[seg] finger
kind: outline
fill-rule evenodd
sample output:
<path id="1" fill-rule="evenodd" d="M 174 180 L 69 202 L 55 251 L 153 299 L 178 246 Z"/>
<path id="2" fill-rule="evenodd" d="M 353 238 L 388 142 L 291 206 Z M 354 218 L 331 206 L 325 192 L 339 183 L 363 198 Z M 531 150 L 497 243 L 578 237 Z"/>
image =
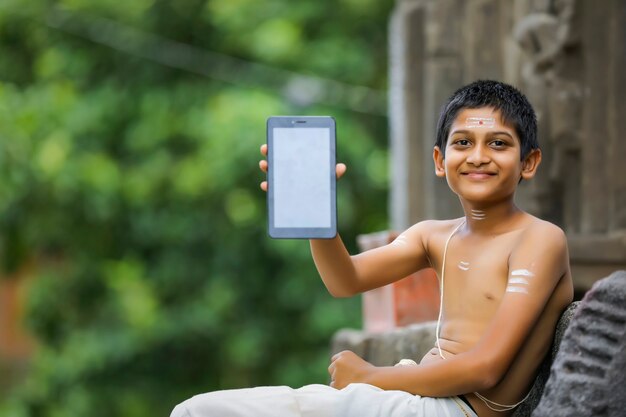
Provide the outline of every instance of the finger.
<path id="1" fill-rule="evenodd" d="M 265 155 L 266 157 L 267 155 L 267 144 L 263 144 L 262 146 L 261 144 L 260 150 L 261 154 Z"/>
<path id="2" fill-rule="evenodd" d="M 264 181 L 260 183 L 260 187 L 263 191 L 267 192 L 268 188 L 268 186 L 267 181 Z"/>
<path id="3" fill-rule="evenodd" d="M 328 369 L 330 376 L 330 381 L 329 386 L 334 387 L 336 386 L 336 370 L 332 363 Z"/>
<path id="4" fill-rule="evenodd" d="M 347 171 L 347 167 L 346 165 L 342 163 L 338 163 L 336 166 L 336 175 L 337 179 L 341 178 L 345 173 Z"/>
<path id="5" fill-rule="evenodd" d="M 346 352 L 349 352 L 344 350 L 344 351 L 339 352 L 335 354 L 331 357 L 331 362 L 334 362 L 339 358 Z"/>
<path id="6" fill-rule="evenodd" d="M 263 172 L 267 173 L 268 166 L 268 162 L 266 160 L 263 160 L 259 161 L 259 167 Z"/>

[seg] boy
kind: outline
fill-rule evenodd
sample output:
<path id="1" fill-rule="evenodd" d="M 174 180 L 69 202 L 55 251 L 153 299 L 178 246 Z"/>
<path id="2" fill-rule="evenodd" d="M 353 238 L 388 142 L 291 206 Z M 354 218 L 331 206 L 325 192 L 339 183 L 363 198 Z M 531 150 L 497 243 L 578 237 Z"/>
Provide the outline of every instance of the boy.
<path id="1" fill-rule="evenodd" d="M 496 81 L 478 81 L 456 91 L 444 107 L 438 123 L 436 145 L 433 152 L 436 175 L 446 179 L 451 190 L 457 194 L 465 214 L 463 218 L 443 221 L 423 221 L 406 230 L 392 244 L 353 256 L 349 255 L 339 236 L 330 240 L 310 240 L 312 255 L 323 282 L 334 297 L 346 297 L 388 284 L 426 267 L 433 267 L 439 275 L 442 301 L 435 345 L 418 364 L 390 367 L 375 367 L 348 350 L 333 356 L 329 368 L 331 386 L 311 385 L 295 390 L 285 387 L 266 387 L 210 393 L 196 396 L 178 406 L 171 416 L 429 416 L 507 416 L 525 397 L 550 346 L 556 324 L 562 312 L 572 300 L 573 292 L 565 235 L 558 227 L 527 214 L 514 205 L 514 194 L 519 181 L 533 178 L 542 159 L 536 139 L 536 116 L 526 98 L 515 88 Z M 345 166 L 338 164 L 338 177 L 344 173 Z M 261 170 L 267 171 L 267 161 L 260 161 Z"/>

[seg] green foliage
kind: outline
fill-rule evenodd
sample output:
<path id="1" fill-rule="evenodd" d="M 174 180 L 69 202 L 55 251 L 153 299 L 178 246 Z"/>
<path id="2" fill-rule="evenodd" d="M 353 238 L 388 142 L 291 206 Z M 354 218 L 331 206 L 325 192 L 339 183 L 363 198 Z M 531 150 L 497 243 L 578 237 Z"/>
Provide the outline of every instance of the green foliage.
<path id="1" fill-rule="evenodd" d="M 293 71 L 381 89 L 386 83 L 386 23 L 392 1 L 244 0 L 113 1 L 43 0 L 24 2 L 6 0 L 0 7 L 0 260 L 5 275 L 32 260 L 38 269 L 27 299 L 28 325 L 40 343 L 27 379 L 0 403 L 0 416 L 165 416 L 177 402 L 202 391 L 265 384 L 299 385 L 326 382 L 329 338 L 340 326 L 359 326 L 359 299 L 334 300 L 326 292 L 313 266 L 307 242 L 270 240 L 266 234 L 265 194 L 257 187 L 263 176 L 256 166 L 269 114 L 332 114 L 338 122 L 338 159 L 349 164 L 348 174 L 339 183 L 339 222 L 344 240 L 354 253 L 355 235 L 386 228 L 386 118 L 319 104 L 303 106 L 290 102 L 273 86 L 227 83 L 158 63 L 108 45 L 97 31 L 78 33 L 80 27 L 95 27 L 103 18 L 176 42 Z"/>

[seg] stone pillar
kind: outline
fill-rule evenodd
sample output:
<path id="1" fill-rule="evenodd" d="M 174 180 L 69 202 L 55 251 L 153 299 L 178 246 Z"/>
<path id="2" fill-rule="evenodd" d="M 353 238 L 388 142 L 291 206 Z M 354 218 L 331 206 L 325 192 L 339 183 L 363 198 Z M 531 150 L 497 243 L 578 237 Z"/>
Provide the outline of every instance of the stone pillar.
<path id="1" fill-rule="evenodd" d="M 609 165 L 611 180 L 609 204 L 609 230 L 617 230 L 626 231 L 626 176 L 623 169 L 626 156 L 626 140 L 624 140 L 624 124 L 626 112 L 626 5 L 623 1 L 613 0 L 611 4 L 611 19 L 609 23 L 611 32 L 608 41 L 611 46 L 611 55 L 607 57 L 611 62 L 611 70 L 608 75 L 611 81 L 608 109 L 608 121 L 611 140 L 609 145 L 611 158 Z"/>
<path id="2" fill-rule="evenodd" d="M 583 2 L 584 16 L 582 31 L 584 53 L 583 80 L 586 90 L 586 104 L 583 108 L 583 136 L 586 140 L 582 144 L 582 200 L 581 233 L 586 234 L 599 234 L 607 232 L 609 222 L 607 201 L 609 186 L 608 170 L 610 138 L 608 122 L 610 89 L 610 64 L 605 60 L 610 59 L 611 46 L 610 41 L 610 30 L 607 30 L 606 11 L 595 3 Z M 604 4 L 609 5 L 611 0 Z"/>
<path id="3" fill-rule="evenodd" d="M 399 2 L 391 17 L 390 28 L 390 76 L 394 81 L 390 86 L 390 133 L 393 139 L 390 146 L 392 162 L 391 166 L 393 182 L 390 193 L 390 207 L 392 228 L 398 230 L 405 229 L 409 224 L 408 219 L 425 217 L 425 213 L 420 205 L 420 196 L 424 194 L 425 177 L 420 172 L 421 164 L 413 162 L 425 160 L 422 143 L 411 139 L 417 136 L 423 121 L 423 111 L 424 105 L 420 81 L 423 77 L 424 43 L 423 25 L 425 12 L 422 2 Z M 412 190 L 411 194 L 405 191 Z"/>

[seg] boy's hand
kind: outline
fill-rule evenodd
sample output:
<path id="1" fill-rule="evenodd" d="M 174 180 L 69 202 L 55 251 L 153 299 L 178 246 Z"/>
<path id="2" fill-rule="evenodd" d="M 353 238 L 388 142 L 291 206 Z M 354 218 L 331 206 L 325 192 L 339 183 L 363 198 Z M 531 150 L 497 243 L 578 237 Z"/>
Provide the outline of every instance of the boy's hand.
<path id="1" fill-rule="evenodd" d="M 367 383 L 372 372 L 376 371 L 376 367 L 361 358 L 353 352 L 349 351 L 343 351 L 334 355 L 331 359 L 331 363 L 328 369 L 331 379 L 330 386 L 337 389 L 342 389 L 351 383 Z"/>
<path id="2" fill-rule="evenodd" d="M 336 166 L 336 175 L 337 179 L 341 178 L 347 169 L 346 165 L 342 163 L 338 163 Z M 268 164 L 267 160 L 264 159 L 259 162 L 260 169 L 264 172 L 267 173 Z M 262 155 L 267 156 L 267 144 L 263 144 L 260 149 Z M 260 185 L 262 190 L 267 191 L 267 181 L 263 181 Z"/>

